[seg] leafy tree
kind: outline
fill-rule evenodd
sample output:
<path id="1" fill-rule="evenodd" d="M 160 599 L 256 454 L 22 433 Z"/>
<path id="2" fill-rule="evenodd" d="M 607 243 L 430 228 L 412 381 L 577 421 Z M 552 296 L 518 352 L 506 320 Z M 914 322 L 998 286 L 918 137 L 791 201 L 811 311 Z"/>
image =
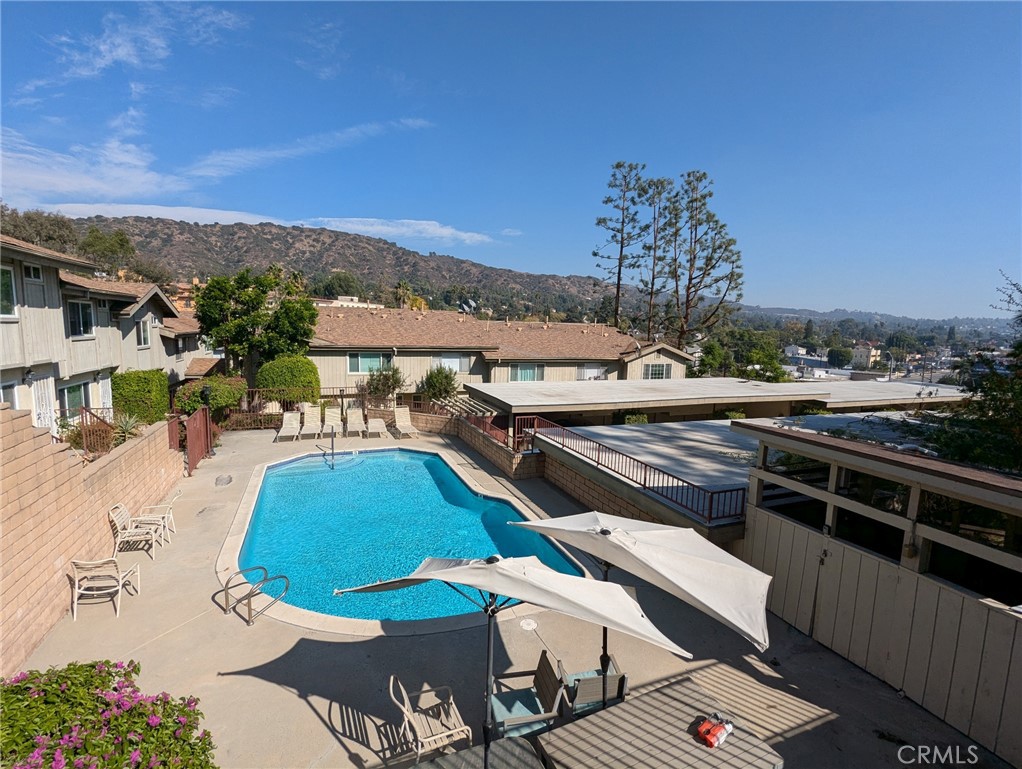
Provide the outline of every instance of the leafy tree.
<path id="1" fill-rule="evenodd" d="M 86 234 L 79 244 L 79 251 L 83 254 L 93 257 L 97 262 L 110 268 L 115 269 L 122 264 L 127 265 L 136 252 L 135 246 L 125 232 L 119 229 L 106 234 L 94 225 L 90 225 Z"/>
<path id="2" fill-rule="evenodd" d="M 363 403 L 370 401 L 387 401 L 393 398 L 395 394 L 405 386 L 405 378 L 397 367 L 392 367 L 371 370 L 368 376 L 357 386 Z"/>
<path id="3" fill-rule="evenodd" d="M 710 339 L 701 346 L 701 356 L 698 371 L 699 375 L 727 375 L 730 371 L 734 359 L 718 340 Z"/>
<path id="4" fill-rule="evenodd" d="M 646 314 L 646 339 L 653 339 L 653 333 L 656 317 L 657 298 L 664 288 L 665 282 L 664 266 L 668 247 L 668 227 L 671 217 L 674 187 L 672 179 L 663 177 L 643 180 L 640 189 L 640 202 L 649 210 L 649 221 L 647 227 L 647 239 L 642 248 L 643 256 L 639 263 L 642 274 L 640 284 L 645 292 L 647 309 Z"/>
<path id="5" fill-rule="evenodd" d="M 851 363 L 853 356 L 853 352 L 851 348 L 837 347 L 831 347 L 828 352 L 827 358 L 829 365 L 835 368 L 843 368 Z"/>
<path id="6" fill-rule="evenodd" d="M 205 404 L 203 397 L 203 389 L 209 387 L 209 405 L 215 419 L 219 419 L 224 409 L 237 406 L 248 390 L 247 382 L 241 377 L 227 377 L 220 374 L 199 379 L 190 380 L 176 390 L 174 407 L 187 414 L 192 414 Z"/>
<path id="7" fill-rule="evenodd" d="M 459 385 L 454 371 L 446 366 L 439 366 L 430 369 L 424 376 L 418 386 L 417 390 L 433 401 L 454 397 L 459 389 Z"/>
<path id="8" fill-rule="evenodd" d="M 308 288 L 311 295 L 326 297 L 350 296 L 361 297 L 365 295 L 365 287 L 360 279 L 350 273 L 343 271 L 335 271 L 326 276 L 310 281 Z"/>
<path id="9" fill-rule="evenodd" d="M 318 312 L 306 293 L 301 275 L 295 272 L 286 277 L 282 268 L 274 264 L 264 275 L 254 276 L 248 268 L 231 277 L 215 277 L 195 293 L 196 318 L 204 335 L 217 347 L 223 347 L 233 369 L 242 364 L 250 372 L 258 354 L 265 362 L 286 354 L 304 354 L 313 335 Z"/>
<path id="10" fill-rule="evenodd" d="M 807 319 L 804 327 L 803 338 L 804 342 L 808 343 L 815 339 L 815 327 L 812 319 Z"/>
<path id="11" fill-rule="evenodd" d="M 70 219 L 62 215 L 49 213 L 38 210 L 29 210 L 21 213 L 0 201 L 0 233 L 30 243 L 64 253 L 73 253 L 77 251 L 79 238 Z"/>
<path id="12" fill-rule="evenodd" d="M 634 266 L 635 256 L 630 250 L 645 238 L 647 226 L 639 221 L 639 197 L 645 164 L 627 163 L 619 161 L 613 165 L 608 187 L 611 191 L 601 202 L 613 209 L 613 215 L 597 217 L 596 226 L 607 231 L 609 236 L 607 242 L 592 252 L 597 261 L 602 263 L 611 262 L 604 267 L 615 282 L 613 324 L 621 328 L 621 295 L 625 272 Z M 601 252 L 609 246 L 612 250 L 609 255 Z"/>
<path id="13" fill-rule="evenodd" d="M 949 347 L 954 344 L 956 340 L 956 329 L 954 325 L 950 325 L 948 328 L 946 338 L 946 343 Z"/>
<path id="14" fill-rule="evenodd" d="M 709 208 L 712 182 L 704 171 L 692 170 L 682 178 L 677 204 L 680 211 L 672 238 L 680 247 L 673 248 L 669 272 L 672 278 L 677 346 L 681 347 L 700 334 L 705 334 L 728 316 L 734 309 L 733 302 L 741 301 L 744 278 L 742 270 L 741 252 L 737 249 L 737 241 L 729 235 L 727 228 Z"/>
<path id="15" fill-rule="evenodd" d="M 293 403 L 300 402 L 314 402 L 319 400 L 321 391 L 319 371 L 316 365 L 305 355 L 283 355 L 261 365 L 256 376 L 256 387 L 266 391 L 263 394 L 266 399 Z"/>
<path id="16" fill-rule="evenodd" d="M 398 283 L 395 288 L 394 293 L 399 309 L 408 307 L 411 300 L 414 295 L 411 285 L 407 281 L 402 279 Z"/>

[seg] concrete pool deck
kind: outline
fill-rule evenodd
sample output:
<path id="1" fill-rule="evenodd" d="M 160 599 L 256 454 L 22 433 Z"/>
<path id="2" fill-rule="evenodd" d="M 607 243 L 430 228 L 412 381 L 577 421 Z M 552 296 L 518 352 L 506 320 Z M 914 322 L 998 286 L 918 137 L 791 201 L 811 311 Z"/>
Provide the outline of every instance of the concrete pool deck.
<path id="1" fill-rule="evenodd" d="M 171 545 L 157 550 L 155 562 L 143 553 L 121 553 L 121 565 L 140 563 L 143 593 L 123 598 L 120 619 L 107 602 L 79 608 L 80 623 L 65 615 L 33 653 L 24 668 L 44 668 L 73 660 L 134 659 L 142 662 L 140 685 L 145 691 L 197 696 L 217 747 L 216 762 L 225 769 L 276 767 L 369 767 L 407 765 L 409 760 L 394 760 L 393 741 L 399 714 L 386 693 L 388 675 L 397 673 L 408 690 L 450 684 L 461 711 L 481 742 L 486 631 L 481 625 L 424 635 L 368 638 L 297 627 L 264 615 L 250 628 L 238 615 L 225 616 L 213 599 L 222 586 L 216 574 L 216 561 L 256 465 L 314 451 L 323 441 L 274 444 L 272 431 L 225 433 L 216 456 L 202 462 L 192 478 L 181 479 L 182 495 L 174 507 L 178 530 Z M 612 631 L 610 649 L 630 678 L 632 694 L 687 673 L 783 756 L 789 768 L 900 767 L 899 745 L 971 746 L 969 739 L 865 672 L 768 614 L 772 647 L 761 655 L 737 635 L 668 595 L 615 569 L 611 579 L 633 587 L 646 613 L 663 632 L 696 656 L 689 662 Z M 600 651 L 600 628 L 546 610 L 524 618 L 499 614 L 494 670 L 530 669 L 546 648 L 572 671 L 594 667 Z M 583 511 L 581 506 L 541 479 L 512 482 L 497 475 L 490 465 L 457 439 L 424 434 L 417 440 L 372 439 L 337 442 L 337 450 L 391 445 L 445 451 L 487 492 L 515 495 L 536 514 L 555 516 Z M 978 748 L 979 766 L 1003 768 L 1008 765 Z"/>

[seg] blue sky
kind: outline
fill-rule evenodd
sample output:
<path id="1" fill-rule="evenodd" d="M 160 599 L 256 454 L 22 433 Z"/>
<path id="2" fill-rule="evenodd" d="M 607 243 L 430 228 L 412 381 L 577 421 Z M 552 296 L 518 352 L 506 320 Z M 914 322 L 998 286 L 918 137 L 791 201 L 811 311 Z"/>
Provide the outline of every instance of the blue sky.
<path id="1" fill-rule="evenodd" d="M 644 162 L 650 175 L 678 177 L 693 168 L 705 170 L 715 181 L 714 207 L 744 252 L 746 302 L 827 310 L 839 307 L 921 316 L 993 315 L 1000 270 L 1022 277 L 1022 3 L 246 3 L 180 4 L 2 2 L 2 198 L 17 209 L 37 207 L 73 215 L 152 215 L 192 221 L 302 223 L 380 236 L 404 246 L 532 272 L 599 275 L 591 252 L 604 238 L 594 224 L 614 161 Z"/>

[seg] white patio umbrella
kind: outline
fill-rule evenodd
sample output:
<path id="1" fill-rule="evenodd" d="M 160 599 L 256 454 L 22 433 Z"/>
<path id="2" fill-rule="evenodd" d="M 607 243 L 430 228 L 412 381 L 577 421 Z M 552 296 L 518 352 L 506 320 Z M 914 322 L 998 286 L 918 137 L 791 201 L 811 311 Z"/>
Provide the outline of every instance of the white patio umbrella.
<path id="1" fill-rule="evenodd" d="M 647 619 L 641 608 L 619 585 L 563 574 L 548 567 L 535 557 L 505 558 L 493 556 L 487 559 L 454 559 L 428 558 L 409 576 L 357 587 L 334 590 L 335 595 L 351 592 L 374 592 L 409 587 L 430 580 L 442 581 L 481 608 L 487 616 L 487 661 L 484 736 L 484 766 L 488 766 L 488 754 L 494 721 L 490 695 L 493 685 L 493 650 L 495 615 L 513 600 L 523 601 L 614 629 L 658 646 L 689 660 L 692 655 L 668 639 Z M 455 585 L 471 586 L 480 592 L 477 600 Z"/>
<path id="2" fill-rule="evenodd" d="M 539 532 L 591 554 L 607 565 L 617 566 L 674 595 L 734 630 L 755 645 L 760 652 L 765 651 L 769 644 L 766 616 L 766 598 L 771 577 L 726 552 L 691 529 L 660 524 L 594 512 L 589 512 L 549 520 L 517 522 L 511 524 Z"/>

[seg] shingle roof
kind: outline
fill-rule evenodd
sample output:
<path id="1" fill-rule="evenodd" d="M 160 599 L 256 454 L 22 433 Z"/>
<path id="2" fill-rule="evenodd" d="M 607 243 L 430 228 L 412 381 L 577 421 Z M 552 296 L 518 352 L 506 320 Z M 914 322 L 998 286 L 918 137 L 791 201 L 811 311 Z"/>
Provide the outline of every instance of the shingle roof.
<path id="1" fill-rule="evenodd" d="M 18 250 L 30 256 L 36 256 L 73 266 L 95 270 L 98 265 L 82 257 L 65 254 L 5 235 L 0 235 L 0 244 Z"/>
<path id="2" fill-rule="evenodd" d="M 182 315 L 176 318 L 168 317 L 163 320 L 163 328 L 175 335 L 188 335 L 200 333 L 200 327 L 198 322 L 193 315 Z"/>
<path id="3" fill-rule="evenodd" d="M 146 295 L 155 288 L 155 284 L 107 280 L 85 277 L 61 269 L 60 274 L 60 280 L 65 283 L 97 293 L 129 299 L 136 300 Z"/>
<path id="4" fill-rule="evenodd" d="M 185 378 L 198 378 L 203 377 L 213 372 L 222 362 L 223 358 L 207 357 L 195 357 L 190 360 L 186 369 L 185 374 Z"/>
<path id="5" fill-rule="evenodd" d="M 494 320 L 479 320 L 472 316 L 450 311 L 375 310 L 362 308 L 321 308 L 312 348 L 375 349 L 413 349 L 481 351 L 486 359 L 519 360 L 576 360 L 583 361 L 616 360 L 623 354 L 636 349 L 637 343 L 633 338 L 607 326 L 577 323 L 553 323 Z"/>

